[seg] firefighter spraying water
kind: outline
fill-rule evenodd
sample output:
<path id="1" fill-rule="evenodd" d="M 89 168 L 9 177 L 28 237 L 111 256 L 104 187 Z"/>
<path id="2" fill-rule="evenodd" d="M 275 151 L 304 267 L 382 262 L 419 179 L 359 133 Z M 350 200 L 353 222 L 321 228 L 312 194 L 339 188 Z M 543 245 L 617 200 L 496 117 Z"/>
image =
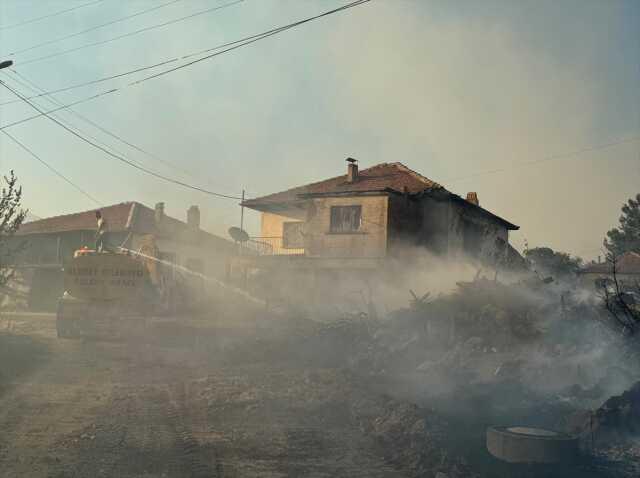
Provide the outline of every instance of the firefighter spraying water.
<path id="1" fill-rule="evenodd" d="M 144 256 L 123 252 L 116 252 L 104 244 L 99 244 L 99 250 L 83 249 L 76 251 L 73 258 L 64 268 L 64 284 L 65 292 L 59 301 L 57 315 L 57 329 L 59 337 L 78 338 L 76 337 L 119 338 L 124 332 L 131 333 L 135 328 L 144 328 L 146 319 L 153 316 L 163 316 L 176 313 L 186 301 L 186 293 L 185 286 L 179 277 L 145 257 L 156 258 L 159 252 L 150 237 L 148 243 L 140 249 Z"/>
<path id="2" fill-rule="evenodd" d="M 70 261 L 64 265 L 64 295 L 58 300 L 57 319 L 57 333 L 60 338 L 120 339 L 129 336 L 148 333 L 149 325 L 159 321 L 164 324 L 187 322 L 183 318 L 211 306 L 211 292 L 216 289 L 225 291 L 225 296 L 234 296 L 263 308 L 265 303 L 246 292 L 223 282 L 164 259 L 153 235 L 145 235 L 136 250 L 111 244 L 109 240 L 107 223 L 100 211 L 96 211 L 97 224 L 95 250 L 84 247 L 76 251 Z"/>

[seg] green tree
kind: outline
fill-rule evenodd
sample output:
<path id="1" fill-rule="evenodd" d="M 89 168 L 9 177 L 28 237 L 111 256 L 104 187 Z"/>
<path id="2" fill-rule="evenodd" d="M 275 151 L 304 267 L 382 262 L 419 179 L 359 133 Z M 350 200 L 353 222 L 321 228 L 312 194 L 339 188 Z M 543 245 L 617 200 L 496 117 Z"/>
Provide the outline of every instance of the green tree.
<path id="1" fill-rule="evenodd" d="M 556 278 L 566 278 L 574 276 L 578 271 L 583 263 L 582 259 L 564 252 L 555 251 L 548 247 L 538 247 L 524 250 L 524 255 L 532 269 L 542 274 L 552 276 Z"/>
<path id="2" fill-rule="evenodd" d="M 626 252 L 633 252 L 640 253 L 640 193 L 630 199 L 621 208 L 622 213 L 619 219 L 620 224 L 618 228 L 614 228 L 607 232 L 604 245 L 607 250 L 610 257 L 616 257 Z"/>
<path id="3" fill-rule="evenodd" d="M 22 187 L 18 185 L 18 181 L 12 170 L 8 176 L 4 176 L 3 179 L 5 184 L 0 193 L 0 286 L 4 286 L 11 278 L 14 270 L 11 266 L 15 255 L 22 246 L 11 240 L 14 235 L 26 217 L 27 211 L 21 208 L 22 192 Z"/>

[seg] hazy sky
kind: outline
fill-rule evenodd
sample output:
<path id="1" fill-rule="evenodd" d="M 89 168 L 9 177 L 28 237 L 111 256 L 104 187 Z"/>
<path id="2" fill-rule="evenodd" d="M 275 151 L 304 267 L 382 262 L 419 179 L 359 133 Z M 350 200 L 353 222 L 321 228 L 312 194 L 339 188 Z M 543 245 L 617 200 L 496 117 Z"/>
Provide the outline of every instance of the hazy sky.
<path id="1" fill-rule="evenodd" d="M 604 0 L 374 0 L 369 3 L 164 76 L 74 107 L 77 111 L 133 143 L 189 173 L 173 170 L 108 136 L 67 113 L 60 117 L 150 169 L 227 194 L 238 195 L 243 188 L 257 196 L 344 173 L 346 156 L 358 158 L 362 168 L 382 162 L 399 161 L 460 194 L 477 190 L 482 206 L 522 227 L 511 239 L 520 250 L 526 238 L 531 246 L 546 245 L 590 258 L 598 254 L 605 231 L 616 224 L 622 202 L 640 190 L 640 0 Z M 58 16 L 10 29 L 6 26 L 85 3 L 90 0 L 0 0 L 0 59 L 13 58 L 16 70 L 47 91 L 152 64 L 260 32 L 345 4 L 349 0 L 252 0 L 123 39 L 21 66 L 22 62 L 181 17 L 233 0 L 185 0 L 57 43 L 16 54 L 11 53 L 168 2 L 108 0 Z M 240 220 L 237 201 L 214 198 L 148 177 L 91 148 L 43 117 L 7 130 L 105 204 L 136 200 L 151 206 L 164 200 L 168 213 L 183 219 L 190 204 L 200 204 L 205 228 L 221 234 Z M 92 208 L 96 206 L 0 134 L 0 170 L 15 169 L 24 186 L 26 205 L 40 217 Z M 66 104 L 146 76 L 145 72 L 55 95 Z M 33 114 L 27 105 L 0 105 L 0 126 Z M 33 95 L 6 70 L 1 77 L 24 94 Z M 258 234 L 258 213 L 247 213 L 250 233 Z M 10 91 L 2 91 L 0 102 L 12 99 Z M 53 107 L 40 97 L 38 105 Z M 606 148 L 593 147 L 621 142 Z"/>

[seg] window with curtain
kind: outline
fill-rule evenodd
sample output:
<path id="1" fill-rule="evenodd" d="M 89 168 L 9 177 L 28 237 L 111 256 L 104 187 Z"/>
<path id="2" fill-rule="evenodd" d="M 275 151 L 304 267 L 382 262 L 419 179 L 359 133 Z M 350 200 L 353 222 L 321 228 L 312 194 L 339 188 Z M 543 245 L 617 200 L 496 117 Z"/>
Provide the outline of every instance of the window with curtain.
<path id="1" fill-rule="evenodd" d="M 361 224 L 361 205 L 355 205 L 351 206 L 331 206 L 330 232 L 335 233 L 346 233 L 359 231 Z"/>

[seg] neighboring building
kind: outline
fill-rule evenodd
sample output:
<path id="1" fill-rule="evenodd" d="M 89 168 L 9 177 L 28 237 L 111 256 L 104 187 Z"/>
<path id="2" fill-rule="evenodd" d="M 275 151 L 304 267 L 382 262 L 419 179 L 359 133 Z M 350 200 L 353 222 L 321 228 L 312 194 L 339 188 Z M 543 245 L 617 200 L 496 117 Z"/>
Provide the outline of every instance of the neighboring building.
<path id="1" fill-rule="evenodd" d="M 160 253 L 160 258 L 208 276 L 223 277 L 228 255 L 233 252 L 233 243 L 200 229 L 200 213 L 197 206 L 193 206 L 187 211 L 186 222 L 164 215 L 164 203 L 159 203 L 152 209 L 138 202 L 128 202 L 99 208 L 108 224 L 108 240 L 112 248 L 121 247 L 137 251 L 152 239 Z M 62 266 L 73 256 L 74 251 L 83 247 L 93 248 L 96 228 L 95 209 L 87 211 L 42 219 L 23 224 L 13 239 L 14 243 L 24 243 L 24 249 L 12 261 L 20 272 L 18 281 L 20 291 L 29 308 L 35 310 L 54 310 L 57 299 L 63 292 Z"/>
<path id="2" fill-rule="evenodd" d="M 480 207 L 476 193 L 470 193 L 465 199 L 450 192 L 440 185 L 399 163 L 384 163 L 360 171 L 356 161 L 348 158 L 347 174 L 269 195 L 244 201 L 243 205 L 262 213 L 261 237 L 254 238 L 242 249 L 244 256 L 234 260 L 232 269 L 256 271 L 285 266 L 290 269 L 303 269 L 364 270 L 379 269 L 391 259 L 411 258 L 426 251 L 445 257 L 466 257 L 494 265 L 499 261 L 519 256 L 508 244 L 509 232 L 519 227 Z"/>
<path id="3" fill-rule="evenodd" d="M 617 257 L 615 264 L 615 274 L 619 284 L 623 289 L 640 287 L 640 254 L 633 252 L 627 252 Z M 600 288 L 613 281 L 614 272 L 613 263 L 606 261 L 605 262 L 591 263 L 582 268 L 579 274 L 582 284 L 590 288 Z"/>

